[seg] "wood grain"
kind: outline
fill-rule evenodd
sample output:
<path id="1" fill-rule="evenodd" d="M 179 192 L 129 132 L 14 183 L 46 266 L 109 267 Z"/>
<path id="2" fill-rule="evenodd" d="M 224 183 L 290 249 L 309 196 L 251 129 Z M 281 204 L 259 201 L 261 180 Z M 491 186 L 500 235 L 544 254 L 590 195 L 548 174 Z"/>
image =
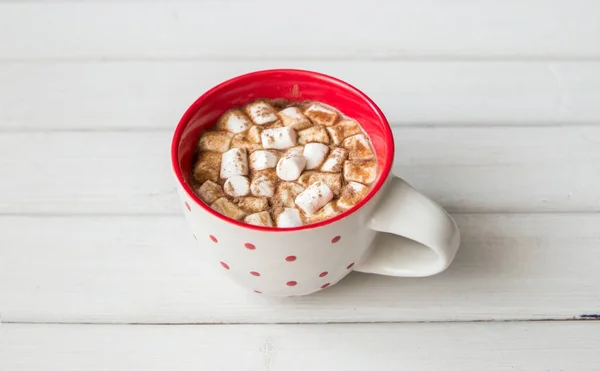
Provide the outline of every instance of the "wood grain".
<path id="1" fill-rule="evenodd" d="M 255 1 L 91 2 L 72 1 L 0 4 L 0 58 L 11 59 L 117 58 L 121 59 L 160 58 L 362 58 L 370 59 L 451 57 L 474 58 L 600 58 L 600 26 L 597 20 L 600 4 L 593 0 L 558 1 L 532 0 L 479 1 L 475 4 L 468 0 L 445 2 L 431 0 L 415 2 L 409 1 L 373 0 L 367 5 L 345 5 L 340 16 L 339 3 L 308 0 L 292 11 L 283 11 L 279 2 L 272 0 Z"/>
<path id="2" fill-rule="evenodd" d="M 319 71 L 339 77 L 362 89 L 380 105 L 393 125 L 474 125 L 487 126 L 595 124 L 600 123 L 600 105 L 596 104 L 600 91 L 600 62 L 512 62 L 392 61 L 374 62 L 362 61 L 268 60 L 260 61 L 167 61 L 59 62 L 0 62 L 0 130 L 84 130 L 88 131 L 146 129 L 172 129 L 188 106 L 205 91 L 222 81 L 237 75 L 256 70 L 274 68 L 299 68 Z"/>
<path id="3" fill-rule="evenodd" d="M 600 214 L 491 215 L 487 214 L 455 215 L 462 233 L 462 244 L 455 261 L 448 271 L 430 278 L 402 279 L 354 273 L 332 288 L 311 296 L 283 299 L 269 299 L 236 287 L 222 275 L 218 263 L 210 260 L 205 250 L 211 246 L 207 236 L 199 236 L 200 245 L 195 242 L 182 217 L 0 217 L 0 245 L 3 251 L 0 261 L 0 306 L 3 322 L 182 323 L 286 323 L 509 320 L 582 318 L 586 315 L 600 314 L 600 272 L 597 268 L 598 229 Z"/>
<path id="4" fill-rule="evenodd" d="M 439 128 L 394 128 L 397 150 L 394 172 L 454 212 L 590 212 L 600 210 L 600 193 L 597 186 L 600 181 L 600 127 L 504 127 L 482 128 L 457 127 Z M 181 214 L 170 169 L 169 148 L 171 135 L 169 131 L 145 132 L 104 132 L 0 133 L 0 214 Z"/>
<path id="5" fill-rule="evenodd" d="M 0 368 L 13 371 L 62 370 L 176 370 L 204 369 L 209 370 L 260 370 L 281 371 L 310 370 L 377 370 L 402 369 L 425 371 L 438 371 L 443 369 L 468 371 L 503 370 L 557 371 L 561 370 L 596 371 L 600 358 L 597 345 L 600 340 L 600 322 L 553 322 L 545 323 L 395 324 L 297 326 L 293 325 L 221 326 L 143 326 L 3 325 L 0 341 Z"/>

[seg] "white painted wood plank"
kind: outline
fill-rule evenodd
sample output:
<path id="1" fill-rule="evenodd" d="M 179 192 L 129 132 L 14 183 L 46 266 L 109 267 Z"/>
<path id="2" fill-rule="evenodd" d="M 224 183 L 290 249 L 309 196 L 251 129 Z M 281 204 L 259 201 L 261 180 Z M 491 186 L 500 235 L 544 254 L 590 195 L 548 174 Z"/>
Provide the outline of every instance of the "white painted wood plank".
<path id="1" fill-rule="evenodd" d="M 437 128 L 394 128 L 398 152 L 394 171 L 453 212 L 545 212 L 600 211 L 600 127 L 573 127 L 504 127 L 482 128 L 457 127 Z M 170 167 L 169 150 L 171 133 L 166 131 L 153 132 L 106 132 L 0 133 L 0 209 L 0 213 L 117 214 L 145 213 L 150 214 L 181 214 Z"/>
<path id="2" fill-rule="evenodd" d="M 199 235 L 200 245 L 195 242 L 182 217 L 0 217 L 0 311 L 3 321 L 32 322 L 149 323 L 288 323 L 491 320 L 568 319 L 600 314 L 600 272 L 596 258 L 600 239 L 600 214 L 564 214 L 514 215 L 464 214 L 455 216 L 462 233 L 462 244 L 455 261 L 448 271 L 430 278 L 404 279 L 354 273 L 332 288 L 311 296 L 282 299 L 270 299 L 239 288 L 222 275 L 218 263 L 212 262 L 206 252 L 208 237 Z"/>
<path id="3" fill-rule="evenodd" d="M 524 123 L 529 125 L 548 124 L 600 123 L 600 107 L 597 103 L 600 92 L 600 62 L 384 62 L 272 60 L 268 61 L 86 62 L 0 62 L 0 130 L 46 130 L 61 129 L 93 130 L 147 128 L 172 129 L 189 105 L 204 92 L 220 82 L 237 75 L 255 70 L 286 67 L 321 71 L 341 78 L 362 89 L 379 104 L 394 125 L 432 124 L 509 125 Z"/>
<path id="4" fill-rule="evenodd" d="M 507 57 L 511 58 L 544 57 L 572 58 L 585 57 L 600 58 L 600 25 L 597 21 L 600 4 L 593 0 L 575 0 L 567 2 L 556 0 L 506 0 L 501 2 L 490 0 L 474 2 L 467 0 L 445 2 L 433 0 L 419 1 L 374 0 L 366 4 L 346 4 L 342 7 L 335 1 L 306 0 L 291 11 L 283 11 L 280 2 L 272 0 L 253 1 L 149 2 L 102 2 L 0 3 L 0 59 L 76 58 L 218 58 L 241 57 L 251 58 L 280 57 L 373 58 L 420 57 Z"/>
<path id="5" fill-rule="evenodd" d="M 382 370 L 401 369 L 419 371 L 460 370 L 465 371 L 498 370 L 558 371 L 596 371 L 600 362 L 600 355 L 597 346 L 600 341 L 600 322 L 581 322 L 421 324 L 383 324 L 298 326 L 294 325 L 218 326 L 130 326 L 58 325 L 3 325 L 0 341 L 0 368 L 13 371 L 84 370 L 188 370 L 192 369 L 213 370 L 265 370 L 274 371 L 317 370 Z"/>

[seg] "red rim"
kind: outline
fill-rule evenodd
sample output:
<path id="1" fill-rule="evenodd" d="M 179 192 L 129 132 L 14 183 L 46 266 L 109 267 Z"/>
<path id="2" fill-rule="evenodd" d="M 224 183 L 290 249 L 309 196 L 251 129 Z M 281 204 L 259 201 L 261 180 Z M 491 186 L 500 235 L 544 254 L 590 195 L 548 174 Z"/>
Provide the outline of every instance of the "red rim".
<path id="1" fill-rule="evenodd" d="M 381 188 L 387 179 L 391 171 L 395 149 L 392 132 L 386 117 L 376 104 L 365 94 L 357 88 L 335 77 L 312 71 L 295 69 L 272 69 L 252 72 L 234 77 L 215 86 L 202 95 L 188 108 L 178 123 L 173 136 L 171 147 L 171 157 L 172 167 L 178 181 L 189 197 L 205 211 L 226 222 L 243 228 L 257 231 L 282 233 L 314 229 L 334 223 L 347 217 L 355 212 L 372 199 Z M 381 122 L 385 124 L 385 142 L 387 150 L 385 154 L 385 165 L 380 175 L 367 196 L 360 202 L 352 208 L 332 218 L 320 222 L 299 227 L 287 228 L 265 227 L 247 224 L 227 217 L 215 211 L 198 197 L 189 186 L 185 180 L 179 164 L 179 144 L 183 133 L 188 123 L 205 99 L 218 91 L 224 89 L 240 80 L 244 80 L 252 77 L 267 76 L 277 73 L 292 73 L 297 76 L 301 75 L 317 77 L 339 88 L 352 92 L 361 98 L 366 105 L 373 111 Z"/>

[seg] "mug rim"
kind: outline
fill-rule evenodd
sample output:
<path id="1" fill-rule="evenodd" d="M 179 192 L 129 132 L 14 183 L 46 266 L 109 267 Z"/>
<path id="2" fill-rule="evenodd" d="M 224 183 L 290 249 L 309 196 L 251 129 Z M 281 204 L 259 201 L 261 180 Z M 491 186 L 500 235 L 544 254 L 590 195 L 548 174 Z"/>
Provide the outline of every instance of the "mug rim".
<path id="1" fill-rule="evenodd" d="M 283 233 L 314 229 L 335 223 L 355 213 L 371 200 L 382 188 L 389 176 L 392 168 L 395 150 L 394 141 L 392 130 L 384 114 L 374 101 L 358 88 L 340 79 L 318 72 L 299 69 L 264 69 L 242 74 L 221 82 L 205 92 L 188 107 L 176 126 L 172 139 L 171 148 L 171 165 L 178 182 L 189 197 L 203 209 L 223 221 L 243 228 L 257 231 Z M 209 97 L 227 88 L 240 80 L 256 78 L 267 78 L 271 75 L 282 73 L 307 76 L 316 78 L 336 86 L 337 88 L 352 92 L 362 99 L 362 103 L 367 105 L 384 125 L 385 141 L 387 150 L 385 154 L 385 166 L 382 170 L 380 176 L 366 197 L 351 208 L 333 217 L 319 222 L 291 228 L 265 227 L 244 223 L 228 217 L 214 210 L 208 205 L 202 201 L 185 181 L 182 170 L 179 165 L 179 146 L 183 132 L 196 112 L 198 107 Z"/>

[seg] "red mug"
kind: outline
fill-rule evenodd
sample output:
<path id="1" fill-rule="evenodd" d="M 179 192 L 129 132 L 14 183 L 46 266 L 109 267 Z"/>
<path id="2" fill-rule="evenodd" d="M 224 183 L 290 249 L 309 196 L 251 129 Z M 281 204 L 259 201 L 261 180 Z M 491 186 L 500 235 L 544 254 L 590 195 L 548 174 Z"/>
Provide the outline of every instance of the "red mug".
<path id="1" fill-rule="evenodd" d="M 292 296 L 309 294 L 331 286 L 353 271 L 404 277 L 420 277 L 433 275 L 443 271 L 452 263 L 460 242 L 460 234 L 455 222 L 445 210 L 391 173 L 394 156 L 394 141 L 391 129 L 384 115 L 374 102 L 358 89 L 336 78 L 315 72 L 289 69 L 274 69 L 254 72 L 235 77 L 212 88 L 197 99 L 187 110 L 177 126 L 172 140 L 171 153 L 172 166 L 184 212 L 195 238 L 208 249 L 217 267 L 223 271 L 238 284 L 257 293 L 279 296 Z M 358 121 L 371 140 L 378 164 L 378 174 L 371 190 L 363 200 L 347 211 L 324 221 L 299 227 L 282 229 L 245 224 L 220 214 L 199 199 L 192 189 L 191 170 L 199 136 L 216 122 L 228 109 L 242 106 L 258 98 L 267 99 L 285 99 L 291 101 L 317 101 L 334 107 L 345 115 Z"/>

